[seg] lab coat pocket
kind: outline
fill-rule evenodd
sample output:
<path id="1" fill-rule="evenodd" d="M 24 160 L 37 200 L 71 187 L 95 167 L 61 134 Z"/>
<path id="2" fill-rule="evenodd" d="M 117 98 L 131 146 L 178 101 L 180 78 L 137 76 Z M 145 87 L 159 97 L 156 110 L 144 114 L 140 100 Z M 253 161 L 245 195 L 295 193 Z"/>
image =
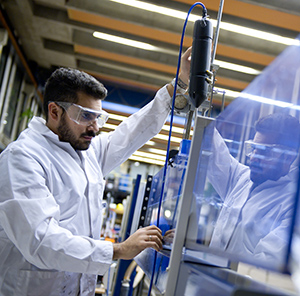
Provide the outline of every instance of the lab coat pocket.
<path id="1" fill-rule="evenodd" d="M 62 291 L 62 284 L 64 276 L 63 272 L 51 271 L 40 271 L 24 270 L 20 270 L 15 292 L 13 296 L 42 296 L 40 295 L 47 296 L 58 296 Z"/>

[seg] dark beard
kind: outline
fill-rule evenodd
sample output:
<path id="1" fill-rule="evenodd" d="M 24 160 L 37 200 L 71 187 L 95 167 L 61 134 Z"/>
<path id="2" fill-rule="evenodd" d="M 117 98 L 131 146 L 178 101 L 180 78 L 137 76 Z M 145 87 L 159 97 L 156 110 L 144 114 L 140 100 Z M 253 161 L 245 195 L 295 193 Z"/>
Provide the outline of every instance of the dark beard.
<path id="1" fill-rule="evenodd" d="M 79 139 L 83 139 L 82 137 L 86 136 L 90 136 L 95 137 L 95 133 L 93 131 L 89 131 L 86 133 L 81 134 L 79 138 L 77 139 L 76 137 L 68 127 L 68 126 L 65 119 L 66 114 L 64 113 L 57 129 L 58 132 L 59 140 L 63 142 L 67 142 L 76 150 L 86 150 L 90 147 L 90 142 L 81 140 Z"/>

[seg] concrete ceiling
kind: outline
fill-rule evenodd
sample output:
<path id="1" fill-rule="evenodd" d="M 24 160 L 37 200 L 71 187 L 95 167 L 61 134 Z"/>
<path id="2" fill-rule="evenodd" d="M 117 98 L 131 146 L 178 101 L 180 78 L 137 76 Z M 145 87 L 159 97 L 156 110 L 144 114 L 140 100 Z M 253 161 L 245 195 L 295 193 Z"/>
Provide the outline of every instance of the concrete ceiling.
<path id="1" fill-rule="evenodd" d="M 107 0 L 0 0 L 2 8 L 8 19 L 24 54 L 30 65 L 37 65 L 37 69 L 52 69 L 59 66 L 75 67 L 86 71 L 96 76 L 102 81 L 124 86 L 133 90 L 153 91 L 171 80 L 175 76 L 180 41 L 184 20 L 137 8 Z M 225 0 L 223 13 L 222 22 L 229 23 L 290 38 L 294 38 L 298 36 L 300 29 L 300 0 Z M 243 34 L 221 29 L 217 49 L 216 60 L 248 67 L 261 71 L 278 55 L 285 49 L 287 45 L 258 38 L 256 34 L 249 36 Z M 256 75 L 231 70 L 221 67 L 217 73 L 216 87 L 237 91 L 241 91 L 254 79 Z M 93 37 L 95 31 L 148 43 L 158 47 L 160 51 L 152 51 L 140 49 Z M 195 1 L 189 0 L 142 0 L 145 2 L 181 11 L 186 13 Z M 204 0 L 203 4 L 207 7 L 208 13 L 212 19 L 217 19 L 220 0 Z M 192 44 L 193 23 L 189 21 L 184 41 L 185 49 Z M 197 7 L 191 12 L 200 16 L 203 10 Z M 227 104 L 233 98 L 227 97 Z M 215 104 L 221 103 L 217 97 Z"/>
<path id="2" fill-rule="evenodd" d="M 173 78 L 176 71 L 180 39 L 184 20 L 143 10 L 108 0 L 3 0 L 2 4 L 28 60 L 36 62 L 40 66 L 46 68 L 61 66 L 75 67 L 88 71 L 105 80 L 110 80 L 116 83 L 125 83 L 133 87 L 155 90 Z M 279 0 L 251 0 L 247 1 L 225 0 L 222 21 L 295 39 L 299 32 L 300 24 L 300 1 L 296 0 L 283 1 Z M 266 66 L 284 49 L 286 45 L 240 34 L 221 29 L 218 43 L 216 59 L 253 68 L 260 71 Z M 243 90 L 255 76 L 222 68 L 217 71 L 217 86 L 239 91 Z M 160 48 L 159 52 L 140 49 L 96 38 L 91 34 L 96 31 L 152 44 Z M 186 13 L 194 2 L 190 0 L 171 1 L 167 0 L 161 1 L 143 1 L 182 11 Z M 219 0 L 202 1 L 206 7 L 211 18 L 216 19 L 219 6 Z M 188 48 L 192 43 L 193 22 L 189 22 L 186 31 L 184 46 Z M 201 7 L 196 7 L 191 13 L 201 15 Z"/>

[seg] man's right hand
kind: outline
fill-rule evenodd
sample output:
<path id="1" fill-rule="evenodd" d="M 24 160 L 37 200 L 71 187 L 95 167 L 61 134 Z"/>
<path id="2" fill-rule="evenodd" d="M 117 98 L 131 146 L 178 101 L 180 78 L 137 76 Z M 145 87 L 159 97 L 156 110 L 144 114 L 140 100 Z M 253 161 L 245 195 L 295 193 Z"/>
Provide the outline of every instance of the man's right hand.
<path id="1" fill-rule="evenodd" d="M 154 225 L 146 227 L 138 229 L 138 230 L 123 242 L 119 243 L 115 243 L 113 246 L 113 259 L 123 259 L 128 260 L 132 259 L 142 251 L 145 249 L 150 247 L 159 252 L 162 248 L 162 239 L 163 239 L 161 230 Z"/>

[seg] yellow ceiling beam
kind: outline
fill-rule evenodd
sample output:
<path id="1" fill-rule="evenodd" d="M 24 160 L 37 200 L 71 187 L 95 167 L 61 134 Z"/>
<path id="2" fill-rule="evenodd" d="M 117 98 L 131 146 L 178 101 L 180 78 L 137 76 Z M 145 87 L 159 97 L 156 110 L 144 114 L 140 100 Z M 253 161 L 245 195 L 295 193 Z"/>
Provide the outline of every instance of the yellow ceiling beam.
<path id="1" fill-rule="evenodd" d="M 92 48 L 76 44 L 74 47 L 74 51 L 77 53 L 85 54 L 90 55 L 96 57 L 103 58 L 119 62 L 141 67 L 141 66 L 149 69 L 161 71 L 167 73 L 174 75 L 176 74 L 176 68 L 175 66 L 171 66 L 164 64 L 150 61 L 138 58 L 136 58 L 115 53 L 106 51 L 99 49 Z"/>
<path id="2" fill-rule="evenodd" d="M 68 14 L 70 19 L 81 22 L 91 24 L 97 26 L 115 30 L 131 34 L 138 36 L 152 39 L 166 43 L 177 45 L 179 46 L 180 42 L 180 34 L 173 33 L 159 30 L 118 20 L 73 9 L 68 9 Z M 227 57 L 233 57 L 239 60 L 244 61 L 251 62 L 262 65 L 266 66 L 275 58 L 266 54 L 262 54 L 241 49 L 226 45 L 223 45 L 219 43 L 217 49 L 217 54 Z M 185 36 L 184 41 L 184 46 L 187 47 L 192 44 L 192 37 Z M 169 73 L 169 70 L 165 71 Z"/>
<path id="3" fill-rule="evenodd" d="M 127 86 L 130 85 L 138 89 L 144 89 L 153 91 L 157 91 L 161 86 L 157 86 L 150 84 L 139 82 L 132 80 L 123 78 L 119 78 L 115 76 L 103 74 L 99 74 L 98 72 L 88 71 L 84 69 L 87 72 L 95 77 L 97 77 L 101 82 L 101 80 L 105 80 L 113 83 L 117 83 L 121 85 Z"/>
<path id="4" fill-rule="evenodd" d="M 175 75 L 176 71 L 175 67 L 170 66 L 159 63 L 149 61 L 137 58 L 130 57 L 106 51 L 79 45 L 75 45 L 74 48 L 75 52 L 78 53 L 92 56 L 100 58 L 112 60 L 113 61 L 125 63 L 131 65 L 138 66 L 142 66 L 149 69 L 154 70 L 161 71 L 166 73 L 170 73 L 171 75 Z M 242 90 L 247 87 L 248 83 L 222 77 L 217 76 L 216 86 L 220 85 Z M 136 86 L 140 86 L 143 88 L 149 88 L 149 85 L 139 83 L 138 85 L 136 82 Z M 124 79 L 119 79 L 118 82 L 127 83 Z M 156 89 L 160 86 L 157 86 L 157 88 L 150 88 L 152 89 Z M 104 75 L 101 76 L 104 77 Z M 132 82 L 129 83 L 132 84 Z"/>
<path id="5" fill-rule="evenodd" d="M 217 50 L 218 54 L 222 55 L 222 56 L 234 58 L 238 60 L 255 63 L 256 64 L 266 66 L 270 64 L 275 58 L 275 57 L 269 55 L 258 53 L 253 51 L 249 51 L 242 49 L 222 44 L 218 43 Z"/>
<path id="6" fill-rule="evenodd" d="M 224 3 L 223 13 L 226 14 L 262 23 L 295 31 L 299 32 L 300 24 L 300 16 L 287 13 L 277 10 L 248 3 L 243 2 L 239 0 L 225 0 Z M 220 0 L 209 0 L 203 2 L 207 9 L 210 10 L 218 11 Z M 191 5 L 192 5 L 196 2 L 193 0 L 175 0 L 175 1 Z"/>
<path id="7" fill-rule="evenodd" d="M 124 21 L 122 21 L 108 17 L 103 16 L 81 11 L 69 8 L 68 13 L 69 18 L 73 20 L 97 26 L 107 28 L 125 33 L 132 34 L 137 36 L 144 37 L 155 40 L 172 44 L 179 45 L 181 37 L 181 32 L 177 34 L 148 27 Z M 184 41 L 184 46 L 189 47 L 192 43 L 192 38 L 187 36 Z"/>

